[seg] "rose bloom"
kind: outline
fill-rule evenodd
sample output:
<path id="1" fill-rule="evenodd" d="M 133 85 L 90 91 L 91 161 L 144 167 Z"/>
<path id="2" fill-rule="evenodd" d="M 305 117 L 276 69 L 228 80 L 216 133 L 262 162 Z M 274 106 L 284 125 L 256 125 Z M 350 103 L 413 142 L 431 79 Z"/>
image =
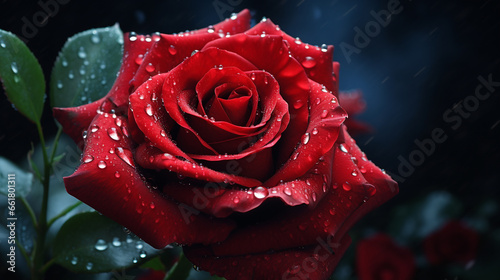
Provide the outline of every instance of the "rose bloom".
<path id="1" fill-rule="evenodd" d="M 64 179 L 67 191 L 96 210 L 122 224 L 154 247 L 161 248 L 172 243 L 181 244 L 188 259 L 202 269 L 229 279 L 327 279 L 350 242 L 346 232 L 355 221 L 396 194 L 398 190 L 396 183 L 361 152 L 342 124 L 348 116 L 338 102 L 338 63 L 332 63 L 333 46 L 316 47 L 292 38 L 266 18 L 250 29 L 250 11 L 245 10 L 220 23 L 203 29 L 172 35 L 160 34 L 146 35 L 126 34 L 121 70 L 110 92 L 100 100 L 75 108 L 55 108 L 54 113 L 66 131 L 76 142 L 84 141 L 82 163 L 74 174 Z"/>
<path id="2" fill-rule="evenodd" d="M 428 260 L 431 264 L 457 263 L 466 264 L 469 262 L 474 260 L 478 250 L 479 236 L 476 231 L 466 226 L 462 222 L 456 221 L 451 221 L 446 224 L 440 229 L 426 237 L 424 244 L 425 253 Z"/>
<path id="3" fill-rule="evenodd" d="M 408 249 L 400 246 L 395 243 L 390 236 L 383 234 L 377 234 L 377 235 L 361 241 L 359 243 L 356 250 L 356 262 L 357 274 L 360 280 L 409 280 L 413 278 L 415 270 L 415 261 L 412 252 Z"/>

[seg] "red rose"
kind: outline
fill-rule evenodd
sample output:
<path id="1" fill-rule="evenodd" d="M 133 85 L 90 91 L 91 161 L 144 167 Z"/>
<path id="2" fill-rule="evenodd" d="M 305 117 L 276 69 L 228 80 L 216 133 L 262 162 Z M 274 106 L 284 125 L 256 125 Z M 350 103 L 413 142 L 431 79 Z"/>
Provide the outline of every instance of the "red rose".
<path id="1" fill-rule="evenodd" d="M 356 259 L 357 273 L 360 280 L 408 280 L 413 278 L 415 267 L 415 261 L 412 252 L 408 249 L 398 245 L 388 236 L 384 234 L 379 234 L 370 238 L 360 241 L 356 250 Z"/>
<path id="2" fill-rule="evenodd" d="M 425 239 L 424 244 L 425 253 L 428 260 L 431 264 L 440 264 L 453 262 L 457 263 L 466 264 L 475 258 L 477 251 L 479 239 L 478 233 L 474 230 L 469 228 L 459 221 L 451 221 L 435 232 L 431 234 Z"/>
<path id="3" fill-rule="evenodd" d="M 338 85 L 332 64 L 333 46 L 317 47 L 303 43 L 284 33 L 268 19 L 250 29 L 250 13 L 245 10 L 218 24 L 204 29 L 173 35 L 160 34 L 149 36 L 128 34 L 125 39 L 122 67 L 113 87 L 107 96 L 96 102 L 80 107 L 55 109 L 55 115 L 75 141 L 82 140 L 82 131 L 87 131 L 81 165 L 73 175 L 64 179 L 69 193 L 125 226 L 153 246 L 160 248 L 174 242 L 183 245 L 186 256 L 200 268 L 230 279 L 327 279 L 349 243 L 349 237 L 344 234 L 356 220 L 397 193 L 397 184 L 365 157 L 342 125 L 346 115 L 337 100 Z"/>

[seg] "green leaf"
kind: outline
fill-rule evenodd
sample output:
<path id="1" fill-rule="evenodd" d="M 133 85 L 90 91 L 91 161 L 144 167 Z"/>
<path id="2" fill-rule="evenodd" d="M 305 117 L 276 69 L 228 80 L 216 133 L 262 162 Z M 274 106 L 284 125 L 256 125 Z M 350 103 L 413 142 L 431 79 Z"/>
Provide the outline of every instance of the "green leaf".
<path id="1" fill-rule="evenodd" d="M 7 97 L 17 110 L 24 115 L 30 120 L 35 123 L 39 123 L 43 110 L 45 91 L 45 82 L 42 69 L 34 55 L 25 44 L 18 37 L 11 33 L 0 29 L 0 78 L 3 84 Z"/>
<path id="2" fill-rule="evenodd" d="M 68 39 L 58 56 L 52 71 L 51 78 L 50 89 L 51 107 L 72 107 L 90 103 L 103 97 L 110 89 L 115 80 L 121 64 L 123 38 L 123 34 L 118 25 L 116 23 L 114 26 L 89 30 L 79 33 Z"/>
<path id="3" fill-rule="evenodd" d="M 7 196 L 10 193 L 14 193 L 16 196 L 20 196 L 25 197 L 30 193 L 33 180 L 33 176 L 32 174 L 21 169 L 7 159 L 0 157 L 0 182 L 2 182 L 0 185 L 0 194 Z M 15 183 L 11 185 L 7 183 L 10 174 L 14 174 L 13 180 Z M 11 190 L 9 193 L 9 188 Z"/>
<path id="4" fill-rule="evenodd" d="M 72 217 L 65 222 L 58 233 L 55 239 L 53 250 L 55 262 L 74 272 L 107 272 L 140 264 L 156 256 L 162 252 L 153 248 L 135 236 L 125 232 L 123 227 L 110 219 L 95 212 L 88 212 L 78 214 Z"/>
<path id="5" fill-rule="evenodd" d="M 173 265 L 166 275 L 164 279 L 165 280 L 182 280 L 180 279 L 186 280 L 189 275 L 193 266 L 190 262 L 184 255 L 182 252 L 180 256 L 179 255 L 179 260 Z"/>

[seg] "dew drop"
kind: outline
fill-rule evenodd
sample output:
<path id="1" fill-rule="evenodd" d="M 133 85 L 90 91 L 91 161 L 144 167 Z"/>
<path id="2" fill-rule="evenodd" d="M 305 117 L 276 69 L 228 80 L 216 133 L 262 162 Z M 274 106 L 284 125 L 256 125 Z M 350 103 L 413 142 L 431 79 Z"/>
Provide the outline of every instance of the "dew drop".
<path id="1" fill-rule="evenodd" d="M 94 157 L 90 155 L 85 155 L 83 158 L 83 163 L 89 163 L 93 161 L 94 159 Z"/>
<path id="2" fill-rule="evenodd" d="M 105 162 L 101 160 L 98 164 L 98 166 L 101 170 L 102 169 L 106 168 L 106 163 Z"/>
<path id="3" fill-rule="evenodd" d="M 122 245 L 122 244 L 119 238 L 118 237 L 114 237 L 112 241 L 112 245 L 115 247 L 118 247 Z"/>
<path id="4" fill-rule="evenodd" d="M 300 38 L 298 37 L 295 38 L 295 43 L 297 44 L 301 44 L 302 43 Z"/>
<path id="5" fill-rule="evenodd" d="M 302 142 L 305 146 L 309 141 L 310 139 L 310 135 L 309 133 L 305 133 L 302 137 Z"/>
<path id="6" fill-rule="evenodd" d="M 329 212 L 331 215 L 335 215 L 336 213 L 334 208 L 333 208 L 329 210 Z"/>
<path id="7" fill-rule="evenodd" d="M 375 186 L 374 186 L 370 184 L 365 184 L 364 187 L 366 191 L 370 196 L 374 196 L 376 194 L 376 190 Z"/>
<path id="8" fill-rule="evenodd" d="M 133 264 L 138 263 L 138 259 L 134 257 L 132 260 L 132 262 L 135 263 Z"/>
<path id="9" fill-rule="evenodd" d="M 0 41 L 0 45 L 2 48 L 6 48 L 6 43 L 4 41 Z"/>
<path id="10" fill-rule="evenodd" d="M 327 188 L 327 184 L 325 183 L 323 183 L 323 192 L 325 192 L 326 194 Z"/>
<path id="11" fill-rule="evenodd" d="M 70 79 L 74 79 L 74 74 L 72 70 L 69 70 L 68 74 L 68 78 Z"/>
<path id="12" fill-rule="evenodd" d="M 145 111 L 148 116 L 152 116 L 153 114 L 153 112 L 151 104 L 147 104 L 145 108 Z"/>
<path id="13" fill-rule="evenodd" d="M 300 100 L 296 100 L 293 105 L 294 110 L 295 109 L 299 109 L 304 105 L 302 100 L 298 99 Z"/>
<path id="14" fill-rule="evenodd" d="M 67 67 L 68 65 L 68 63 L 66 59 L 62 58 L 62 59 L 61 63 L 63 67 Z"/>
<path id="15" fill-rule="evenodd" d="M 350 191 L 352 189 L 351 185 L 347 182 L 346 182 L 342 184 L 342 186 L 345 191 Z"/>
<path id="16" fill-rule="evenodd" d="M 144 246 L 143 245 L 142 241 L 137 241 L 135 247 L 135 248 L 139 250 L 143 249 Z"/>
<path id="17" fill-rule="evenodd" d="M 99 239 L 99 241 L 98 239 L 95 245 L 95 249 L 98 251 L 103 251 L 107 249 L 108 247 L 107 242 L 104 240 L 103 239 Z"/>
<path id="18" fill-rule="evenodd" d="M 327 52 L 328 48 L 329 47 L 325 44 L 322 44 L 321 47 L 321 51 L 323 52 Z"/>
<path id="19" fill-rule="evenodd" d="M 117 178 L 120 178 L 121 176 L 119 172 L 120 171 L 116 171 L 114 175 L 116 179 Z"/>
<path id="20" fill-rule="evenodd" d="M 354 169 L 351 174 L 353 176 L 357 176 L 357 173 Z"/>
<path id="21" fill-rule="evenodd" d="M 155 206 L 154 202 L 151 202 L 149 206 L 152 210 L 153 208 L 154 210 Z"/>
<path id="22" fill-rule="evenodd" d="M 97 44 L 100 42 L 100 38 L 98 34 L 97 35 L 97 31 L 94 30 L 92 33 L 91 39 L 92 43 Z"/>
<path id="23" fill-rule="evenodd" d="M 211 25 L 209 25 L 207 31 L 209 33 L 214 33 L 215 31 L 214 27 Z"/>
<path id="24" fill-rule="evenodd" d="M 233 200 L 234 203 L 236 204 L 240 202 L 240 199 L 238 197 L 234 197 Z"/>
<path id="25" fill-rule="evenodd" d="M 75 256 L 73 256 L 71 260 L 71 264 L 74 265 L 76 265 L 78 262 L 78 258 Z"/>
<path id="26" fill-rule="evenodd" d="M 256 188 L 255 189 L 253 193 L 256 199 L 262 199 L 268 196 L 269 194 L 268 189 L 261 186 L 260 186 Z"/>
<path id="27" fill-rule="evenodd" d="M 137 40 L 137 36 L 135 32 L 130 32 L 129 36 L 129 40 L 132 41 L 132 42 Z"/>
<path id="28" fill-rule="evenodd" d="M 317 198 L 317 196 L 315 192 L 313 192 L 311 196 L 312 196 L 313 203 L 314 202 L 316 202 Z"/>
<path id="29" fill-rule="evenodd" d="M 312 133 L 312 135 L 317 135 L 318 133 L 318 129 L 317 128 L 313 128 Z"/>
<path id="30" fill-rule="evenodd" d="M 135 167 L 133 160 L 133 156 L 131 151 L 127 149 L 121 147 L 117 147 L 116 150 L 116 154 L 117 154 L 119 158 L 132 167 Z"/>
<path id="31" fill-rule="evenodd" d="M 82 138 L 85 139 L 86 139 L 88 134 L 86 130 L 82 132 Z"/>
<path id="32" fill-rule="evenodd" d="M 142 55 L 144 54 L 139 54 L 135 60 L 135 63 L 139 65 L 142 64 L 144 56 Z"/>
<path id="33" fill-rule="evenodd" d="M 168 50 L 171 55 L 175 55 L 177 52 L 177 51 L 174 45 L 170 45 L 168 49 Z"/>
<path id="34" fill-rule="evenodd" d="M 232 20 L 236 20 L 237 18 L 237 14 L 236 13 L 232 13 L 230 16 L 231 21 Z"/>
<path id="35" fill-rule="evenodd" d="M 147 255 L 145 251 L 143 250 L 142 249 L 139 253 L 140 258 L 146 258 Z"/>
<path id="36" fill-rule="evenodd" d="M 87 56 L 87 55 L 84 48 L 83 47 L 82 45 L 79 49 L 78 53 L 78 57 L 82 59 L 86 58 Z"/>
<path id="37" fill-rule="evenodd" d="M 155 67 L 151 64 L 153 63 L 149 63 L 145 68 L 148 73 L 153 73 L 151 72 L 155 71 Z"/>
<path id="38" fill-rule="evenodd" d="M 18 72 L 18 67 L 16 62 L 12 62 L 11 65 L 11 69 L 14 74 L 17 74 Z"/>
<path id="39" fill-rule="evenodd" d="M 339 146 L 341 151 L 345 153 L 348 153 L 348 151 L 346 147 L 345 148 L 344 144 L 340 144 Z"/>
<path id="40" fill-rule="evenodd" d="M 285 194 L 289 196 L 292 194 L 291 189 L 289 187 L 285 187 L 284 192 L 283 190 L 284 194 Z"/>
<path id="41" fill-rule="evenodd" d="M 114 127 L 112 127 L 107 130 L 108 136 L 112 139 L 116 141 L 118 141 L 122 138 L 121 137 L 118 133 L 116 128 Z"/>
<path id="42" fill-rule="evenodd" d="M 302 65 L 306 68 L 313 68 L 316 64 L 316 62 L 314 58 L 309 56 L 308 56 L 302 61 Z"/>
<path id="43" fill-rule="evenodd" d="M 61 81 L 59 79 L 57 82 L 57 87 L 58 89 L 62 89 L 63 87 L 63 85 Z"/>
<path id="44" fill-rule="evenodd" d="M 93 263 L 89 262 L 86 264 L 86 268 L 87 270 L 91 270 L 93 266 Z"/>
<path id="45" fill-rule="evenodd" d="M 106 65 L 105 61 L 102 61 L 99 67 L 101 67 L 99 68 L 103 70 L 106 69 Z"/>

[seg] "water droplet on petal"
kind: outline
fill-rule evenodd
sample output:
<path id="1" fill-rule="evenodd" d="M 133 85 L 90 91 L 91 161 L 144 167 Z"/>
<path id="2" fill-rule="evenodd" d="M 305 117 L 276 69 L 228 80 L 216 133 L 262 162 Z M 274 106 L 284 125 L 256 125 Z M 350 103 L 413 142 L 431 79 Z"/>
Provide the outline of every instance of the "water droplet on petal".
<path id="1" fill-rule="evenodd" d="M 328 48 L 329 47 L 325 44 L 322 44 L 321 47 L 321 51 L 323 52 L 327 52 Z"/>
<path id="2" fill-rule="evenodd" d="M 345 191 L 350 191 L 352 189 L 351 185 L 347 182 L 346 182 L 342 184 L 342 186 Z"/>
<path id="3" fill-rule="evenodd" d="M 295 109 L 299 109 L 304 105 L 302 100 L 296 100 L 293 105 L 294 110 Z"/>
<path id="4" fill-rule="evenodd" d="M 108 136 L 112 139 L 116 141 L 118 141 L 122 138 L 121 137 L 118 133 L 116 128 L 114 127 L 112 127 L 107 130 Z"/>
<path id="5" fill-rule="evenodd" d="M 149 206 L 150 206 L 151 209 L 154 209 L 155 207 L 155 206 L 154 202 L 151 202 Z"/>
<path id="6" fill-rule="evenodd" d="M 101 239 L 100 239 L 96 242 L 95 247 L 95 249 L 98 251 L 103 251 L 107 249 L 108 247 L 107 242 L 105 240 Z"/>
<path id="7" fill-rule="evenodd" d="M 135 60 L 135 63 L 139 65 L 142 64 L 144 57 L 144 55 L 143 54 L 139 54 Z"/>
<path id="8" fill-rule="evenodd" d="M 145 111 L 148 116 L 152 116 L 153 114 L 153 112 L 151 104 L 147 104 L 145 108 Z"/>
<path id="9" fill-rule="evenodd" d="M 240 199 L 238 197 L 234 197 L 233 200 L 234 203 L 236 204 L 240 202 Z"/>
<path id="10" fill-rule="evenodd" d="M 339 146 L 341 151 L 345 153 L 348 153 L 348 151 L 346 147 L 345 148 L 344 144 L 340 144 Z"/>
<path id="11" fill-rule="evenodd" d="M 209 25 L 207 31 L 209 33 L 214 33 L 215 31 L 214 27 L 211 25 Z"/>
<path id="12" fill-rule="evenodd" d="M 175 55 L 177 52 L 176 48 L 174 47 L 176 46 L 170 45 L 168 49 L 168 50 L 171 55 Z"/>
<path id="13" fill-rule="evenodd" d="M 94 157 L 90 155 L 85 155 L 83 158 L 83 163 L 89 163 L 93 161 L 94 159 Z"/>
<path id="14" fill-rule="evenodd" d="M 101 160 L 98 164 L 98 166 L 101 170 L 102 169 L 106 168 L 106 163 L 105 162 Z"/>
<path id="15" fill-rule="evenodd" d="M 283 190 L 284 194 L 285 194 L 289 196 L 292 194 L 291 189 L 289 187 L 285 187 L 284 192 Z"/>
<path id="16" fill-rule="evenodd" d="M 257 199 L 262 199 L 268 196 L 269 193 L 267 188 L 265 188 L 261 186 L 260 186 L 256 188 L 255 189 L 253 193 L 254 195 Z"/>
<path id="17" fill-rule="evenodd" d="M 310 135 L 309 133 L 305 133 L 302 137 L 302 142 L 305 146 L 309 141 L 310 139 Z"/>
<path id="18" fill-rule="evenodd" d="M 317 196 L 315 192 L 313 192 L 311 196 L 312 196 L 313 203 L 314 202 L 316 202 L 317 198 Z"/>
<path id="19" fill-rule="evenodd" d="M 116 171 L 114 175 L 116 179 L 117 178 L 120 178 L 121 175 L 120 175 L 119 171 Z"/>
<path id="20" fill-rule="evenodd" d="M 153 63 L 148 63 L 145 68 L 147 72 L 152 73 L 154 70 L 155 72 L 155 67 L 151 64 Z"/>
<path id="21" fill-rule="evenodd" d="M 237 14 L 236 13 L 232 13 L 230 16 L 231 21 L 232 20 L 236 20 L 237 18 Z"/>
<path id="22" fill-rule="evenodd" d="M 129 166 L 134 167 L 135 167 L 135 165 L 133 159 L 133 155 L 131 151 L 127 149 L 121 147 L 117 147 L 116 149 L 116 153 L 120 159 L 121 159 L 129 165 Z"/>
<path id="23" fill-rule="evenodd" d="M 301 44 L 302 43 L 300 38 L 298 37 L 295 38 L 295 43 L 297 44 Z"/>
<path id="24" fill-rule="evenodd" d="M 353 176 L 357 176 L 357 172 L 355 171 L 356 170 L 352 171 L 351 175 Z"/>
<path id="25" fill-rule="evenodd" d="M 306 68 L 313 68 L 316 64 L 316 62 L 314 58 L 309 56 L 308 56 L 302 61 L 302 65 Z"/>
<path id="26" fill-rule="evenodd" d="M 375 195 L 377 190 L 376 190 L 375 186 L 374 186 L 370 184 L 365 184 L 364 187 L 366 191 L 370 196 L 374 196 Z"/>

